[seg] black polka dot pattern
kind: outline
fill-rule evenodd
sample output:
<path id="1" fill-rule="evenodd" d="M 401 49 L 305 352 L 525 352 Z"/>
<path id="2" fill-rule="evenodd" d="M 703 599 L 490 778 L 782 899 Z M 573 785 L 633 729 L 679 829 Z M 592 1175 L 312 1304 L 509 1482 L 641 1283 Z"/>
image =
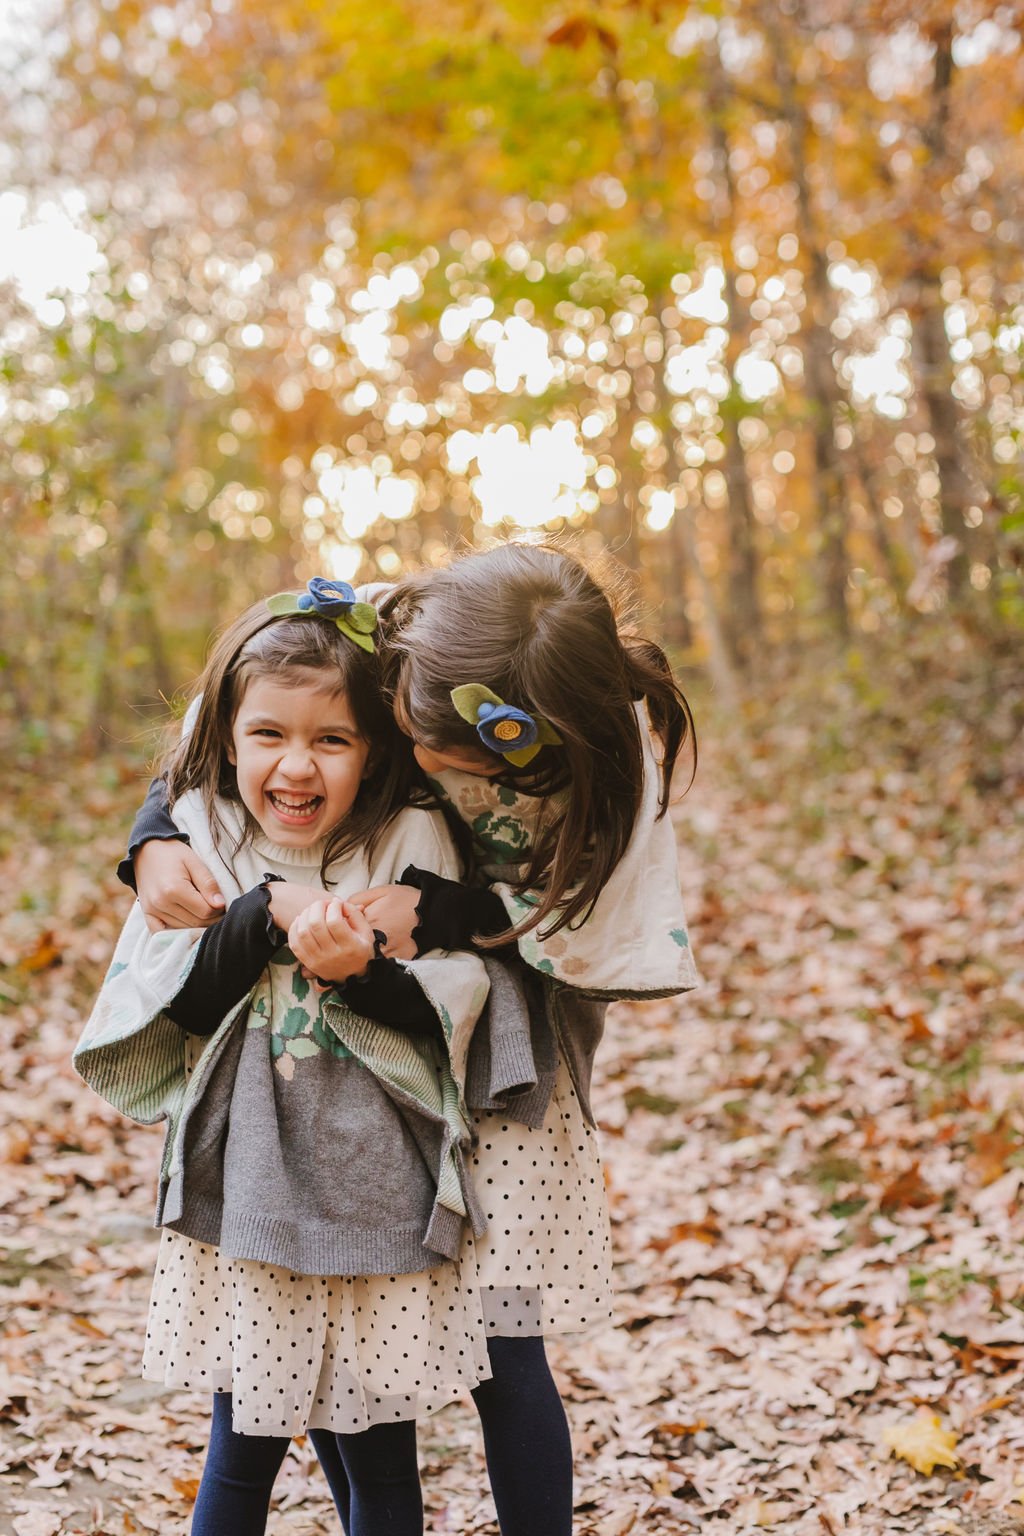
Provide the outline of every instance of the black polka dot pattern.
<path id="1" fill-rule="evenodd" d="M 478 1299 L 465 1295 L 456 1265 L 391 1277 L 328 1277 L 299 1275 L 278 1267 L 224 1257 L 214 1248 L 165 1230 L 161 1237 L 143 1360 L 143 1375 L 169 1387 L 232 1392 L 234 1430 L 246 1434 L 297 1435 L 312 1427 L 353 1434 L 377 1423 L 421 1417 L 437 1411 L 490 1374 Z"/>
<path id="2" fill-rule="evenodd" d="M 466 1237 L 459 1263 L 419 1274 L 390 1277 L 301 1276 L 277 1267 L 223 1257 L 215 1248 L 163 1230 L 154 1282 L 143 1364 L 143 1376 L 173 1388 L 233 1392 L 233 1428 L 246 1434 L 300 1434 L 310 1427 L 352 1434 L 380 1422 L 429 1416 L 490 1375 L 485 1337 L 574 1332 L 608 1319 L 611 1308 L 611 1260 L 606 1191 L 596 1135 L 583 1115 L 564 1063 L 545 1122 L 535 1131 L 489 1112 L 474 1117 L 477 1144 L 468 1161 L 489 1227 L 482 1238 Z"/>
<path id="3" fill-rule="evenodd" d="M 482 1238 L 467 1237 L 459 1260 L 466 1289 L 478 1294 L 488 1334 L 508 1336 L 573 1332 L 607 1320 L 611 1313 L 611 1249 L 605 1183 L 596 1134 L 585 1119 L 564 1062 L 559 1068 L 554 1096 L 543 1126 L 535 1131 L 488 1111 L 473 1117 L 477 1144 L 468 1164 L 489 1226 Z"/>

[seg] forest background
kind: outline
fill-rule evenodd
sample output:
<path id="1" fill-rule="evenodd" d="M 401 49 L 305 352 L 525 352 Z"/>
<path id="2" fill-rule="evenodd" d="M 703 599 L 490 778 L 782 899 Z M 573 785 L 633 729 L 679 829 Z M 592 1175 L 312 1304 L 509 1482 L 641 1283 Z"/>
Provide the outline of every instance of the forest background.
<path id="1" fill-rule="evenodd" d="M 627 1336 L 559 1362 L 588 1465 L 580 1527 L 618 1536 L 641 1518 L 658 1529 L 919 1530 L 1017 1530 L 1024 1488 L 1019 1194 L 1024 1172 L 1020 855 L 1024 489 L 1024 8 L 1014 0 L 610 0 L 592 7 L 509 1 L 9 0 L 0 14 L 4 184 L 0 199 L 0 733 L 5 791 L 0 819 L 4 1158 L 25 1176 L 2 1215 L 13 1371 L 0 1379 L 0 1528 L 24 1535 L 147 1527 L 146 1467 L 160 1425 L 161 1496 L 181 1516 L 203 1430 L 195 1407 L 130 1395 L 150 1250 L 143 1234 L 154 1138 L 122 1127 L 78 1092 L 65 1060 L 123 912 L 111 869 L 168 705 L 197 670 L 210 629 L 255 597 L 319 574 L 383 580 L 503 536 L 567 535 L 632 570 L 645 618 L 671 648 L 708 744 L 679 818 L 704 990 L 694 1002 L 616 1012 L 602 1091 Z M 436 1529 L 489 1530 L 475 1474 L 437 1458 Z M 883 1461 L 885 1424 L 925 1436 L 916 1464 Z M 296 1531 L 323 1510 L 295 1473 L 281 1514 Z"/>

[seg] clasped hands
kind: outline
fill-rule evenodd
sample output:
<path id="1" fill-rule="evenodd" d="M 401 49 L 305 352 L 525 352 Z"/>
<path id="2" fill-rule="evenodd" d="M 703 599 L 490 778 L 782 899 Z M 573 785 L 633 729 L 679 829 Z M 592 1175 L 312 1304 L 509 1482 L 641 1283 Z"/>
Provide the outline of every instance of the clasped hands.
<path id="1" fill-rule="evenodd" d="M 286 932 L 288 946 L 308 974 L 323 981 L 339 982 L 361 977 L 375 954 L 375 929 L 387 935 L 380 951 L 389 958 L 415 958 L 416 946 L 411 936 L 416 920 L 416 905 L 420 894 L 416 889 L 402 886 L 386 886 L 360 892 L 347 899 L 325 896 L 321 890 L 286 882 L 272 882 L 268 887 L 270 912 L 277 927 Z"/>
<path id="2" fill-rule="evenodd" d="M 381 886 L 355 893 L 344 900 L 326 895 L 323 890 L 286 881 L 269 884 L 271 914 L 277 927 L 287 934 L 290 949 L 311 974 L 338 981 L 362 975 L 374 954 L 374 929 L 387 935 L 380 952 L 388 958 L 411 959 L 418 953 L 412 934 L 417 922 L 418 889 L 398 884 Z M 134 855 L 139 898 L 150 932 L 186 927 L 207 927 L 223 918 L 225 901 L 211 872 L 188 845 L 176 840 L 146 842 Z"/>

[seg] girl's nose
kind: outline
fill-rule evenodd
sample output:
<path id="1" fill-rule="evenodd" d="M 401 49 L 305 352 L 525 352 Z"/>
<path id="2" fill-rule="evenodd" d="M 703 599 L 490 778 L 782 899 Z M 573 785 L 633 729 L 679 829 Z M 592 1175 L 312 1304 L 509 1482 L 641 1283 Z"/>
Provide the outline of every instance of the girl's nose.
<path id="1" fill-rule="evenodd" d="M 281 772 L 290 778 L 297 780 L 302 780 L 310 777 L 315 770 L 311 751 L 308 747 L 297 745 L 290 745 L 280 763 Z"/>

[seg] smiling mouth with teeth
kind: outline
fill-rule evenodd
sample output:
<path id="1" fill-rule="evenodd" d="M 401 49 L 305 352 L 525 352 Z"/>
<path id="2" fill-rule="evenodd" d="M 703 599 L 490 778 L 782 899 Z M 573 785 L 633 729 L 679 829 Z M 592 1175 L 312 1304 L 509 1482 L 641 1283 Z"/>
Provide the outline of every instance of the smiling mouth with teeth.
<path id="1" fill-rule="evenodd" d="M 318 796 L 307 797 L 300 799 L 294 796 L 286 796 L 279 792 L 268 791 L 268 798 L 276 810 L 283 815 L 300 819 L 304 819 L 313 815 L 322 803 L 322 797 Z"/>

